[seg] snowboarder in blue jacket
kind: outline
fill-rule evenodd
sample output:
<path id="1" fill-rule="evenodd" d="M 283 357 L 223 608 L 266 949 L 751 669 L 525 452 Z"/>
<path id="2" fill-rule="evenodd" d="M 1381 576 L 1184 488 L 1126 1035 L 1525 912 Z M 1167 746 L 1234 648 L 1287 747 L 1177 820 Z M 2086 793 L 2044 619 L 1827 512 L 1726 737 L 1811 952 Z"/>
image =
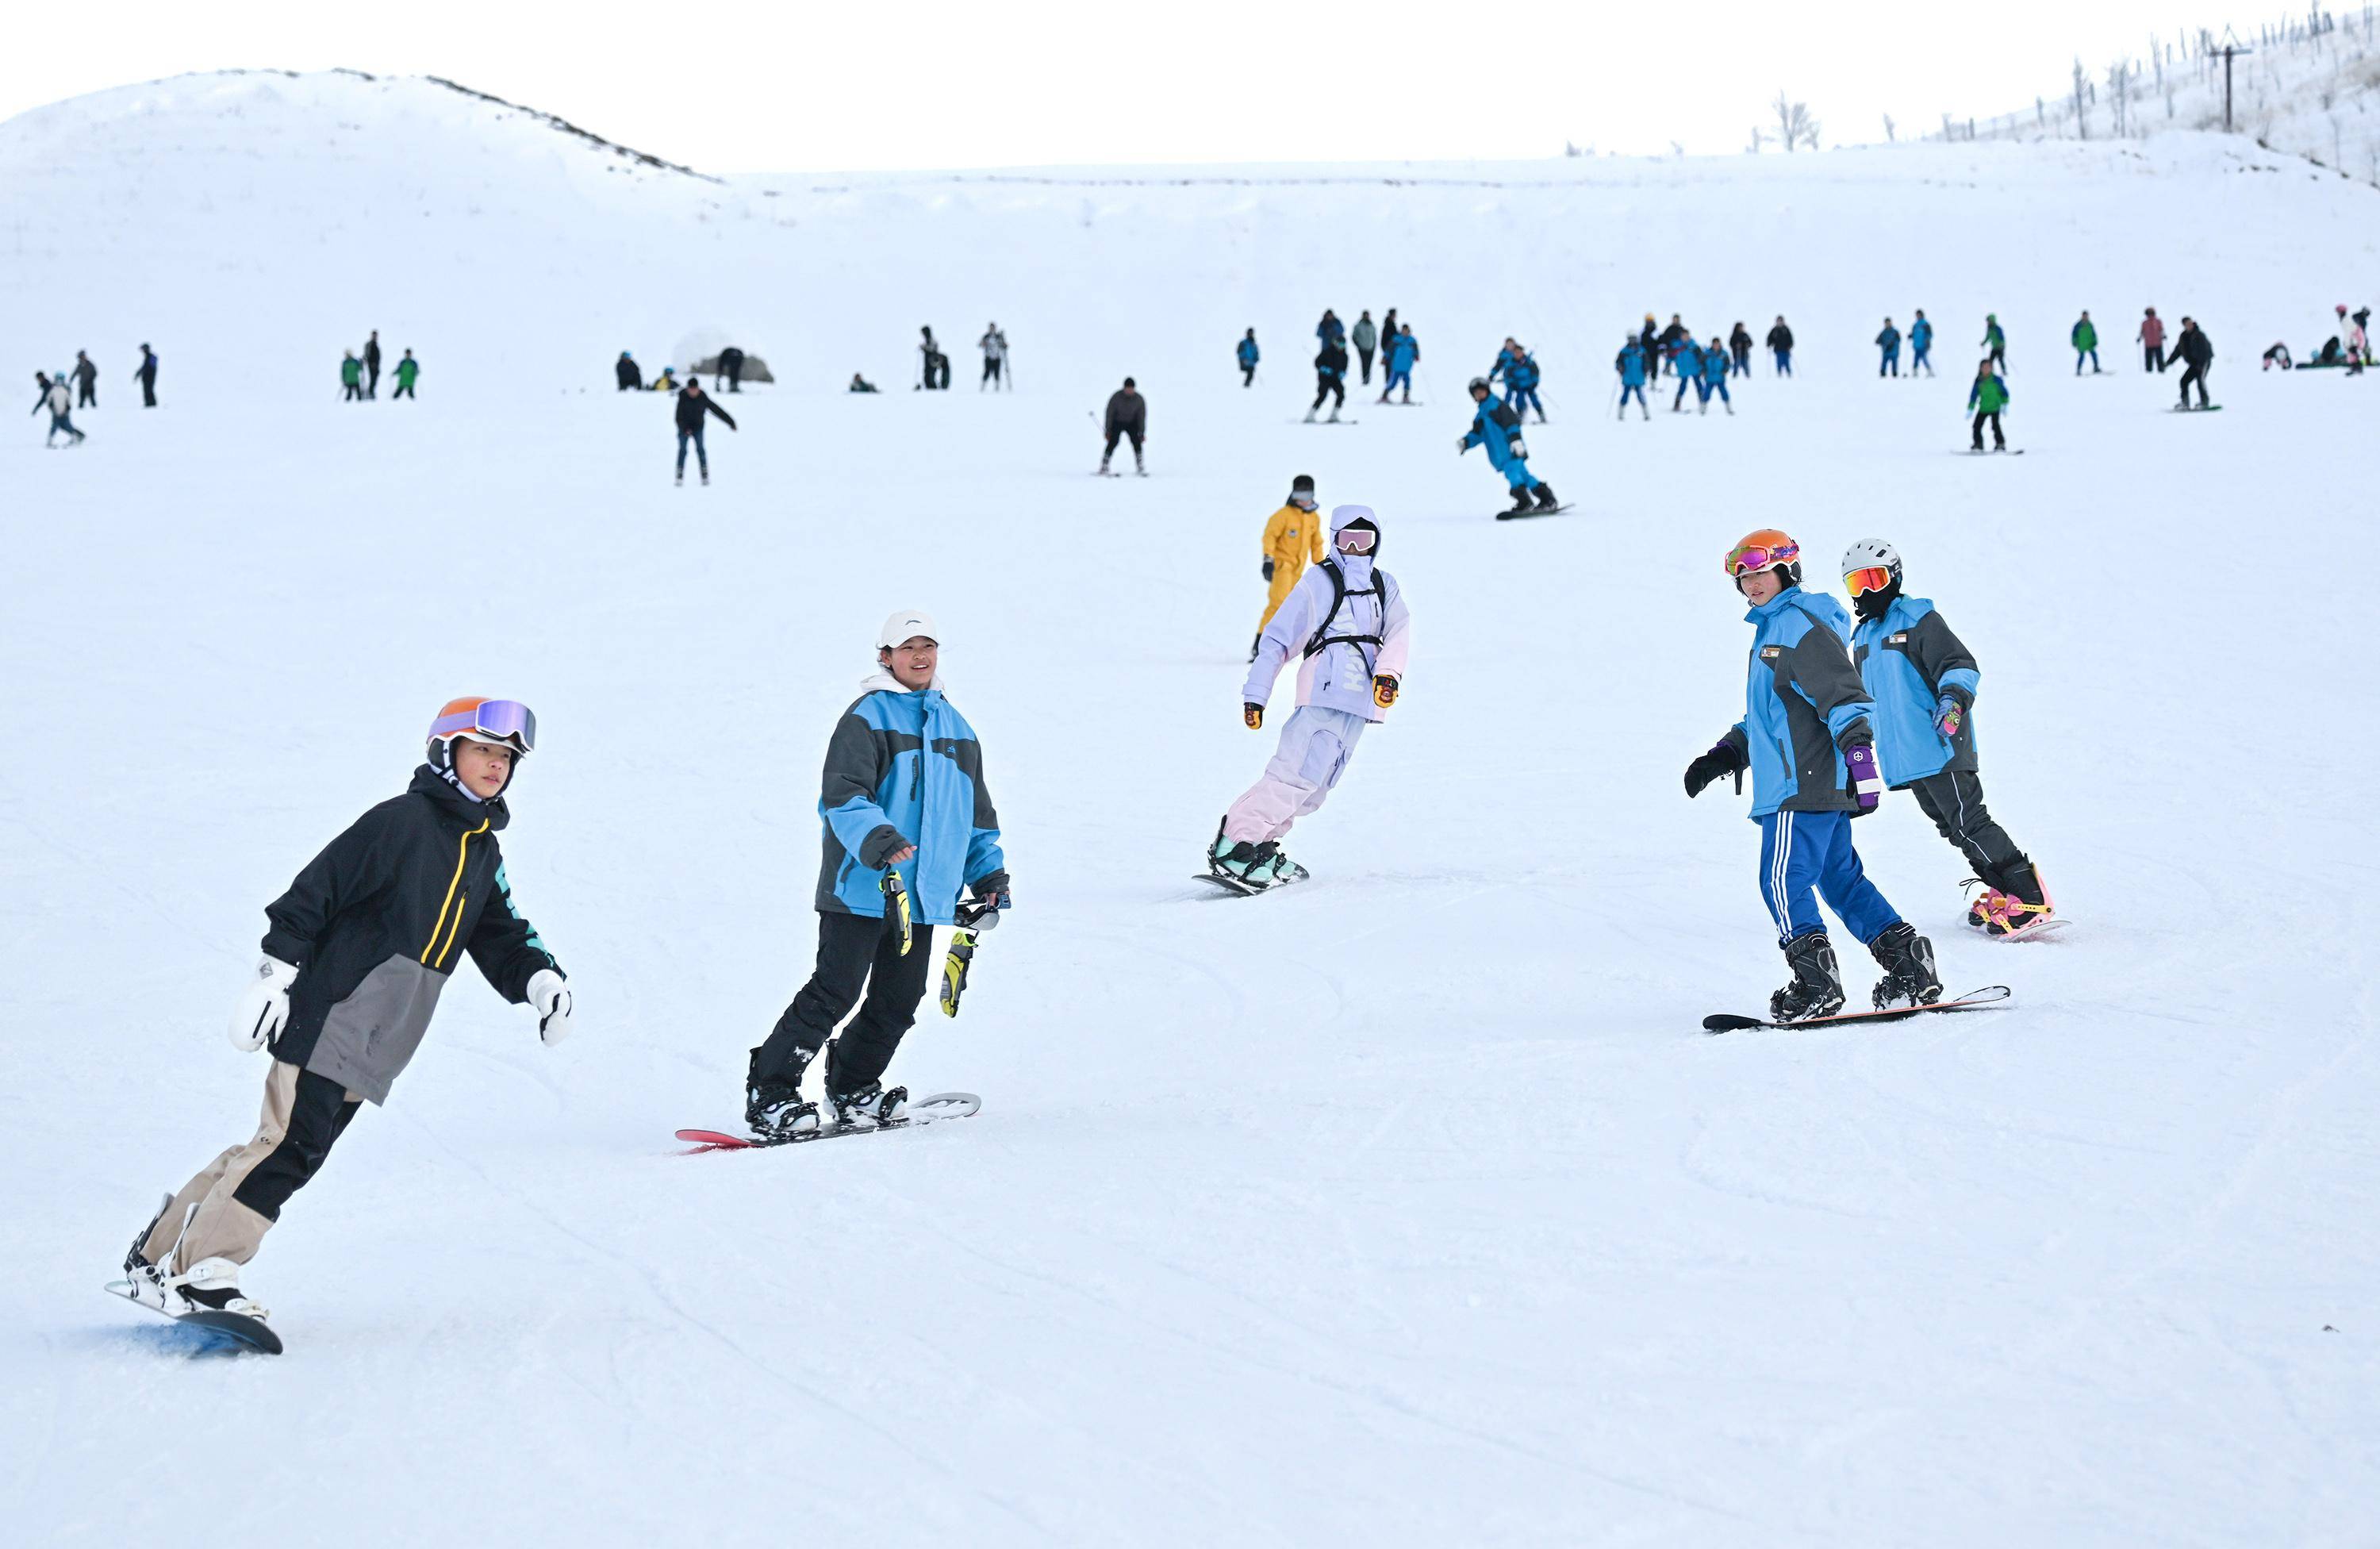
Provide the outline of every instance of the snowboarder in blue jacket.
<path id="1" fill-rule="evenodd" d="M 974 729 L 947 698 L 938 668 L 940 629 L 926 613 L 903 609 L 880 629 L 876 668 L 834 728 L 826 754 L 820 802 L 823 852 L 815 901 L 819 922 L 815 971 L 749 1059 L 746 1122 L 764 1139 L 787 1138 L 820 1128 L 819 1109 L 799 1094 L 803 1073 L 823 1047 L 826 1092 L 840 1124 L 880 1123 L 902 1116 L 907 1092 L 880 1080 L 910 1025 L 931 972 L 931 926 L 958 924 L 964 892 L 969 917 L 987 920 L 1011 902 L 999 821 L 984 780 L 981 750 Z"/>
<path id="2" fill-rule="evenodd" d="M 1875 341 L 1881 352 L 1878 375 L 1899 376 L 1900 349 L 1902 336 L 1888 316 Z"/>
<path id="3" fill-rule="evenodd" d="M 1981 788 L 1973 712 L 1980 678 L 1978 664 L 1928 599 L 1905 596 L 1901 558 L 1890 543 L 1864 539 L 1847 549 L 1840 567 L 1859 620 L 1852 636 L 1853 659 L 1872 701 L 1878 761 L 1890 790 L 1909 789 L 1926 816 L 1969 862 L 1984 890 L 1970 905 L 1969 924 L 1991 935 L 2019 934 L 2050 921 L 2055 909 L 2033 863 L 1987 811 Z"/>
<path id="4" fill-rule="evenodd" d="M 1935 373 L 1930 362 L 1930 350 L 1935 330 L 1922 309 L 1917 309 L 1909 335 L 1912 356 L 1909 375 L 1913 379 L 1921 371 L 1931 378 Z"/>
<path id="5" fill-rule="evenodd" d="M 1522 436 L 1520 419 L 1509 406 L 1495 397 L 1487 378 L 1475 376 L 1467 385 L 1476 409 L 1472 427 L 1458 442 L 1458 453 L 1466 452 L 1475 445 L 1485 446 L 1490 464 L 1506 477 L 1514 503 L 1508 516 L 1554 510 L 1560 505 L 1550 486 L 1536 478 L 1526 464 L 1527 450 Z"/>
<path id="6" fill-rule="evenodd" d="M 1649 373 L 1650 360 L 1648 350 L 1640 337 L 1633 334 L 1623 335 L 1623 347 L 1615 359 L 1615 369 L 1620 376 L 1621 391 L 1618 407 L 1618 417 L 1623 420 L 1626 403 L 1632 396 L 1638 402 L 1643 418 L 1649 421 L 1649 408 L 1645 401 L 1645 384 Z"/>
<path id="7" fill-rule="evenodd" d="M 1771 996 L 1772 1018 L 1792 1022 L 1834 1015 L 1845 1005 L 1845 994 L 1814 889 L 1885 970 L 1871 996 L 1876 1007 L 1933 1004 L 1942 994 L 1931 946 L 1867 879 L 1849 832 L 1851 820 L 1876 809 L 1884 788 L 1875 747 L 1875 709 L 1847 652 L 1849 619 L 1831 595 L 1802 592 L 1798 543 L 1780 530 L 1762 529 L 1748 534 L 1725 555 L 1725 570 L 1748 604 L 1755 635 L 1749 660 L 1745 715 L 1714 747 L 1690 762 L 1683 781 L 1690 799 L 1724 775 L 1754 775 L 1752 818 L 1762 827 L 1761 891 L 1794 978 Z"/>
<path id="8" fill-rule="evenodd" d="M 1722 402 L 1727 413 L 1731 417 L 1733 409 L 1726 382 L 1731 369 L 1730 354 L 1724 339 L 1715 335 L 1702 354 L 1702 369 L 1699 391 L 1698 412 L 1706 415 L 1708 403 L 1715 393 Z"/>
<path id="9" fill-rule="evenodd" d="M 1252 385 L 1260 355 L 1254 329 L 1249 327 L 1236 348 L 1236 358 L 1244 374 L 1244 388 Z"/>

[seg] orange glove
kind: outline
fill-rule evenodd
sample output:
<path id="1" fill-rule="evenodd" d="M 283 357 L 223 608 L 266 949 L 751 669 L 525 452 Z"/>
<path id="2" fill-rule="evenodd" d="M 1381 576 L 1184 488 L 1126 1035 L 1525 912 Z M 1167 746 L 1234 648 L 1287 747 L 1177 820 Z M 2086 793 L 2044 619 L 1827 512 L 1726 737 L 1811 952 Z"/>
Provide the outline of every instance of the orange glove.
<path id="1" fill-rule="evenodd" d="M 1263 722 L 1264 707 L 1257 703 L 1244 701 L 1244 720 L 1248 728 L 1253 730 L 1261 729 Z"/>
<path id="2" fill-rule="evenodd" d="M 1373 695 L 1376 704 L 1384 710 L 1391 707 L 1397 700 L 1400 688 L 1399 680 L 1393 677 L 1386 675 L 1376 675 L 1373 680 Z"/>

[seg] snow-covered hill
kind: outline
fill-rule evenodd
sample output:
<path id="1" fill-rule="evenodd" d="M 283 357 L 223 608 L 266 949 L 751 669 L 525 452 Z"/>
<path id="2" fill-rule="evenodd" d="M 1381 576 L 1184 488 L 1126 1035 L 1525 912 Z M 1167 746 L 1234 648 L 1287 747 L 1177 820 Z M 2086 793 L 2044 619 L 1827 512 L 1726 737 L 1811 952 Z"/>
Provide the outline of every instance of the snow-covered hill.
<path id="1" fill-rule="evenodd" d="M 0 448 L 0 532 L 11 580 L 0 654 L 17 745 L 0 775 L 0 1153 L 18 1199 L 0 1479 L 12 1541 L 647 1543 L 813 1533 L 966 1543 L 2360 1544 L 2380 1497 L 2370 768 L 2378 742 L 2357 702 L 2369 382 L 2252 368 L 2379 273 L 2380 195 L 2234 140 L 1911 146 L 1783 159 L 708 180 L 427 82 L 264 75 L 188 79 L 79 100 L 0 126 L 0 352 L 20 374 L 89 347 L 110 372 L 81 449 L 44 453 L 28 419 Z M 221 1040 L 271 897 L 322 841 L 404 780 L 433 707 L 455 692 L 516 693 L 542 718 L 504 844 L 517 896 L 573 973 L 580 1031 L 554 1052 L 465 973 L 391 1103 L 360 1117 L 248 1275 L 291 1345 L 278 1361 L 187 1360 L 178 1331 L 98 1293 L 161 1190 L 244 1133 L 262 1069 Z M 1775 521 L 1804 540 L 1817 583 L 1852 539 L 1889 538 L 1980 656 L 1986 787 L 2077 923 L 2055 942 L 1998 947 L 1961 933 L 1958 860 L 1900 796 L 1858 835 L 1872 875 L 1934 935 L 1954 984 L 2011 983 L 2011 1010 L 1888 1029 L 1704 1039 L 1705 1011 L 1757 1006 L 1781 977 L 1739 801 L 1681 796 L 1679 771 L 1741 712 L 1745 627 L 1717 561 L 1738 533 Z M 893 606 L 938 613 L 953 694 L 982 732 L 1018 886 L 956 1022 L 927 1011 L 893 1078 L 986 1096 L 963 1125 L 788 1153 L 679 1157 L 674 1127 L 734 1123 L 745 1058 L 808 968 L 819 759 Z M 1257 534 L 1296 471 L 1378 509 L 1417 620 L 1407 696 L 1293 847 L 1317 881 L 1278 897 L 1208 902 L 1186 873 L 1273 742 L 1240 726 L 1240 661 L 1261 604 Z M 1800 378 L 1740 383 L 1734 417 L 1603 420 L 1615 335 L 1646 310 L 1800 332 Z M 668 406 L 609 391 L 609 360 L 729 328 L 784 380 L 734 401 L 709 489 L 670 487 Z M 1538 348 L 1554 414 L 1529 440 L 1577 517 L 1500 527 L 1460 388 L 1511 332 Z M 1313 318 L 1399 305 L 1424 343 L 1420 404 L 1302 428 Z M 2123 346 L 2141 305 L 2206 321 L 2225 413 L 2182 419 Z M 1024 374 L 1013 397 L 901 391 L 918 323 L 961 346 L 995 317 Z M 1965 458 L 1964 377 L 1985 310 L 2010 324 L 2019 459 Z M 1151 396 L 1150 481 L 1094 482 L 1091 409 L 1127 371 Z M 334 364 L 368 326 L 426 361 L 419 403 L 338 404 Z M 1876 381 L 1866 338 L 1920 304 L 1943 325 L 1940 381 Z M 2074 380 L 2061 342 L 2079 307 L 2101 318 L 2111 375 Z M 129 409 L 122 373 L 142 337 L 164 354 L 163 409 Z M 1229 351 L 1250 323 L 1269 347 L 1264 384 L 1242 392 Z"/>

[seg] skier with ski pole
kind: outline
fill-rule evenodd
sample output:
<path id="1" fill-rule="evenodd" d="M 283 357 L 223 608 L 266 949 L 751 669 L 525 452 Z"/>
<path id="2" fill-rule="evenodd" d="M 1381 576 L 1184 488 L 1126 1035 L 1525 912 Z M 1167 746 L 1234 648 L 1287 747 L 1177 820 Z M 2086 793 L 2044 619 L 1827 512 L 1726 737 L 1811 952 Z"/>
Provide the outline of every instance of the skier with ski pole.
<path id="1" fill-rule="evenodd" d="M 1514 503 L 1505 517 L 1554 512 L 1560 505 L 1549 485 L 1536 479 L 1528 467 L 1519 418 L 1508 405 L 1497 399 L 1485 377 L 1474 377 L 1467 386 L 1476 408 L 1472 426 L 1458 441 L 1458 454 L 1465 453 L 1475 445 L 1484 446 L 1491 467 L 1505 476 Z"/>
<path id="2" fill-rule="evenodd" d="M 878 632 L 877 665 L 832 733 L 821 779 L 822 858 L 814 904 L 819 919 L 815 970 L 747 1063 L 746 1121 L 761 1140 L 789 1140 L 820 1128 L 820 1107 L 800 1095 L 804 1073 L 823 1049 L 825 1093 L 838 1125 L 878 1125 L 902 1118 L 908 1092 L 880 1083 L 926 991 L 930 954 L 914 939 L 917 926 L 958 925 L 963 893 L 975 911 L 1006 909 L 1012 901 L 998 818 L 982 775 L 980 746 L 974 729 L 947 698 L 939 669 L 940 628 L 929 616 L 914 608 L 892 614 Z"/>
<path id="3" fill-rule="evenodd" d="M 286 892 L 268 906 L 261 960 L 234 1012 L 228 1037 L 242 1052 L 270 1051 L 261 1119 L 253 1138 L 219 1154 L 168 1200 L 131 1246 L 121 1294 L 173 1317 L 205 1311 L 265 1321 L 267 1311 L 244 1294 L 238 1277 L 295 1192 L 312 1179 L 365 1101 L 382 1104 L 422 1042 L 449 977 L 467 955 L 504 1001 L 535 1007 L 541 1042 L 557 1045 L 572 1028 L 573 994 L 557 961 L 515 903 L 496 834 L 509 823 L 508 787 L 536 742 L 536 717 L 519 701 L 470 697 L 447 701 L 430 726 L 425 759 L 403 794 L 372 807 L 303 868 Z"/>
<path id="4" fill-rule="evenodd" d="M 1371 508 L 1352 504 L 1333 508 L 1330 552 L 1301 579 L 1263 631 L 1243 690 L 1244 724 L 1259 731 L 1278 677 L 1290 658 L 1302 655 L 1294 711 L 1262 776 L 1226 811 L 1208 856 L 1208 874 L 1220 886 L 1245 894 L 1305 879 L 1307 872 L 1282 854 L 1280 842 L 1297 820 L 1318 810 L 1340 780 L 1366 727 L 1383 721 L 1399 696 L 1409 653 L 1410 616 L 1398 582 L 1378 566 L 1380 531 Z"/>
<path id="5" fill-rule="evenodd" d="M 1831 1016 L 1844 1007 L 1845 993 L 1814 888 L 1885 970 L 1871 996 L 1876 1009 L 1933 1004 L 1942 994 L 1931 946 L 1868 880 L 1852 843 L 1850 822 L 1876 809 L 1883 789 L 1872 729 L 1875 712 L 1846 650 L 1850 620 L 1830 595 L 1803 592 L 1798 543 L 1780 530 L 1762 529 L 1748 534 L 1725 555 L 1723 569 L 1747 604 L 1755 639 L 1749 659 L 1745 714 L 1713 748 L 1690 762 L 1683 781 L 1690 799 L 1722 776 L 1753 774 L 1752 817 L 1762 831 L 1760 889 L 1793 978 L 1770 997 L 1771 1018 L 1782 1023 Z"/>
<path id="6" fill-rule="evenodd" d="M 1968 924 L 1985 934 L 2007 937 L 2039 930 L 2054 919 L 2054 907 L 2034 866 L 1985 807 L 1973 713 L 1980 681 L 1980 666 L 1929 599 L 1904 596 L 1902 560 L 1891 543 L 1864 539 L 1846 550 L 1840 567 L 1858 620 L 1852 635 L 1852 658 L 1875 707 L 1872 722 L 1879 761 L 1890 790 L 1911 790 L 1922 811 L 1973 867 L 1983 891 L 1969 907 Z"/>

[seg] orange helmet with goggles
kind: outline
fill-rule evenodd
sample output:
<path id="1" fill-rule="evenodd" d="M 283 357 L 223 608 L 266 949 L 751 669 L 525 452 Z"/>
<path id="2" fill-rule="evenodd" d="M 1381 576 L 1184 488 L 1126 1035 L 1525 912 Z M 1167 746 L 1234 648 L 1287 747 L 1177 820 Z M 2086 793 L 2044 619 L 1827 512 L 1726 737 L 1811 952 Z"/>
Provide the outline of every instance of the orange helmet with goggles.
<path id="1" fill-rule="evenodd" d="M 468 696 L 449 701 L 434 719 L 428 737 L 428 754 L 432 766 L 442 770 L 452 768 L 454 741 L 458 738 L 511 748 L 518 756 L 533 750 L 537 719 L 526 705 L 514 701 Z"/>
<path id="2" fill-rule="evenodd" d="M 1748 533 L 1727 552 L 1723 568 L 1739 589 L 1743 577 L 1771 570 L 1779 571 L 1787 586 L 1798 585 L 1801 579 L 1798 543 L 1781 530 L 1763 529 Z"/>

